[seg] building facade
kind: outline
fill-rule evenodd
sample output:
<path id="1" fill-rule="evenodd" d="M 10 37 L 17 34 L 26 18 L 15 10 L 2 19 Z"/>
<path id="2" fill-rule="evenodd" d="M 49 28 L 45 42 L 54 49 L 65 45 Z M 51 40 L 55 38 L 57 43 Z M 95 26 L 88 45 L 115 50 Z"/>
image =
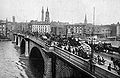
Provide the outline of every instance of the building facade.
<path id="1" fill-rule="evenodd" d="M 65 25 L 66 33 L 67 37 L 72 37 L 70 36 L 78 37 L 82 37 L 80 38 L 84 37 L 84 24 L 68 24 L 70 25 Z"/>
<path id="2" fill-rule="evenodd" d="M 51 27 L 51 33 L 57 35 L 65 35 L 66 33 L 66 28 L 65 30 L 64 26 L 70 24 L 67 22 L 61 22 L 57 21 L 59 22 L 53 21 L 52 21 L 50 25 Z"/>
<path id="3" fill-rule="evenodd" d="M 101 30 L 100 29 L 101 36 L 99 37 L 103 38 L 107 38 L 111 36 L 111 34 L 112 30 L 110 25 L 104 25 L 100 26 Z"/>
<path id="4" fill-rule="evenodd" d="M 48 24 L 41 22 L 31 22 L 31 24 L 32 30 L 31 28 L 32 32 L 38 32 L 39 34 L 50 33 L 51 29 L 50 28 L 50 24 Z"/>
<path id="5" fill-rule="evenodd" d="M 118 37 L 120 37 L 120 25 L 118 21 L 116 29 L 117 30 L 116 35 Z"/>
<path id="6" fill-rule="evenodd" d="M 42 11 L 42 16 L 41 21 L 34 20 L 36 21 L 32 20 L 28 25 L 28 29 L 32 30 L 30 31 L 32 32 L 36 32 L 40 34 L 49 33 L 51 32 L 50 23 L 49 12 L 47 7 L 47 9 L 45 17 L 45 21 L 44 18 L 44 8 L 42 6 L 42 10 L 41 13 Z"/>
<path id="7" fill-rule="evenodd" d="M 5 20 L 0 20 L 0 35 L 6 36 L 6 32 L 7 30 L 6 21 Z"/>

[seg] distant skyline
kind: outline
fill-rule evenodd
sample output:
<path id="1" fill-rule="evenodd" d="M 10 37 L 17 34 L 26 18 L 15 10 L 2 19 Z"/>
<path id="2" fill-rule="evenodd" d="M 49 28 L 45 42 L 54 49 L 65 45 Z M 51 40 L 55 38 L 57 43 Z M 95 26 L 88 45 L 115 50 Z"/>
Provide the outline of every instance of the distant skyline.
<path id="1" fill-rule="evenodd" d="M 0 0 L 0 19 L 6 19 L 6 18 L 10 21 L 12 21 L 12 16 L 15 16 L 16 21 L 19 22 L 23 22 L 32 20 L 36 20 L 41 21 L 41 17 L 42 5 L 44 8 L 44 12 L 46 12 L 47 8 L 48 7 L 50 15 L 50 21 L 57 21 L 73 23 L 83 23 L 85 18 L 85 13 L 87 17 L 87 22 L 89 23 L 93 23 L 93 7 L 95 7 L 95 24 L 99 25 L 102 24 L 110 24 L 120 22 L 120 0 Z"/>

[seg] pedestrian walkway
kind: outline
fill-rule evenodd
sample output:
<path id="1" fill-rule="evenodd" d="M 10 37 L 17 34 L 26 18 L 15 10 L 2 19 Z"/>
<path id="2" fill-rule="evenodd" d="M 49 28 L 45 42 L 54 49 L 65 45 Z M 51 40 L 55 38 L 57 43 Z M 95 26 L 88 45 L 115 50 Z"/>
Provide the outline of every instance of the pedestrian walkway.
<path id="1" fill-rule="evenodd" d="M 100 55 L 102 57 L 106 60 L 104 65 L 98 65 L 100 64 L 96 63 L 97 66 L 102 68 L 106 70 L 113 73 L 114 74 L 118 75 L 117 71 L 114 69 L 114 66 L 112 61 L 111 60 L 110 56 L 104 57 L 107 56 L 100 53 L 94 53 L 94 56 Z M 108 67 L 110 63 L 112 68 L 111 71 L 108 70 Z M 118 67 L 118 69 L 119 69 L 119 68 Z"/>

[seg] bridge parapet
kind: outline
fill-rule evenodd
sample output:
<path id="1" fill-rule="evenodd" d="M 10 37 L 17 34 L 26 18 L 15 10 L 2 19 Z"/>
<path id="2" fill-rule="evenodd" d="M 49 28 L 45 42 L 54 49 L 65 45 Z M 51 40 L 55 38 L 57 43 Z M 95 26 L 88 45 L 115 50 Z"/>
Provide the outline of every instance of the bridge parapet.
<path id="1" fill-rule="evenodd" d="M 88 59 L 84 59 L 76 55 L 70 53 L 69 51 L 63 50 L 60 48 L 56 46 L 54 46 L 54 51 L 52 52 L 65 60 L 67 60 L 67 62 L 68 62 L 81 70 L 86 73 L 90 75 L 94 78 L 97 78 L 93 75 L 94 74 L 89 71 L 90 69 L 90 68 L 89 64 L 90 66 Z"/>
<path id="2" fill-rule="evenodd" d="M 108 78 L 120 78 L 120 76 L 117 75 L 113 73 L 98 66 L 96 65 L 98 64 L 93 64 L 92 69 L 92 73 L 90 67 L 90 63 L 88 59 L 83 59 L 83 58 L 76 55 L 70 53 L 69 51 L 63 50 L 60 48 L 56 46 L 54 46 L 54 51 L 52 52 L 65 60 L 69 61 L 68 62 L 81 70 L 95 78 L 97 77 Z"/>

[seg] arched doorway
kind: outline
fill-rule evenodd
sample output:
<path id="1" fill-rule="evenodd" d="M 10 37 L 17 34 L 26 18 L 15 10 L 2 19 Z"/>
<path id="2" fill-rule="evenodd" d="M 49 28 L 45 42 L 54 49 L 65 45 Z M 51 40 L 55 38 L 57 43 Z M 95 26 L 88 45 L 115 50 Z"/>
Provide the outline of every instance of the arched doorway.
<path id="1" fill-rule="evenodd" d="M 30 53 L 29 59 L 30 67 L 32 71 L 32 72 L 36 78 L 43 78 L 44 72 L 44 60 L 42 56 L 41 52 L 37 47 L 33 47 Z"/>
<path id="2" fill-rule="evenodd" d="M 18 45 L 18 36 L 16 39 L 16 45 Z"/>
<path id="3" fill-rule="evenodd" d="M 20 45 L 20 50 L 21 54 L 25 54 L 25 48 L 26 48 L 25 44 L 26 44 L 24 39 L 23 39 Z"/>

